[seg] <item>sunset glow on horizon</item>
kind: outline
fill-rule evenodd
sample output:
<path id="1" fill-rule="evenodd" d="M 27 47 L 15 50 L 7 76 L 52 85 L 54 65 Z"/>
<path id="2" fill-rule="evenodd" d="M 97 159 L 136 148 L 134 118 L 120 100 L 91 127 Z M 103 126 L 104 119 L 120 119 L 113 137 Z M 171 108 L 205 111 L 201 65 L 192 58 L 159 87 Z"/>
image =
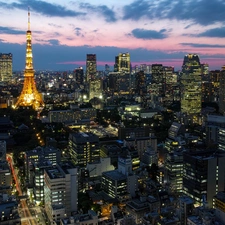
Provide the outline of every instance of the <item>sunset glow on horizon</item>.
<path id="1" fill-rule="evenodd" d="M 166 66 L 173 66 L 178 70 L 181 68 L 184 55 L 191 53 L 197 53 L 200 57 L 201 63 L 208 63 L 211 70 L 214 69 L 220 69 L 225 63 L 225 28 L 224 24 L 225 16 L 224 12 L 225 8 L 225 3 L 219 0 L 214 0 L 213 5 L 207 0 L 202 0 L 198 1 L 192 0 L 185 2 L 179 0 L 175 2 L 170 0 L 128 0 L 120 2 L 114 0 L 110 0 L 106 2 L 102 0 L 82 1 L 71 1 L 53 0 L 49 1 L 27 0 L 10 0 L 5 3 L 5 1 L 0 1 L 0 7 L 2 20 L 0 28 L 0 47 L 2 53 L 13 53 L 13 70 L 24 69 L 26 36 L 27 24 L 27 11 L 29 6 L 31 14 L 31 24 L 34 65 L 35 69 L 54 69 L 56 70 L 75 69 L 74 66 L 85 66 L 86 54 L 93 53 L 97 55 L 97 65 L 101 67 L 105 64 L 113 66 L 115 58 L 120 52 L 130 52 L 131 58 L 132 66 L 144 63 L 148 64 L 161 63 Z"/>

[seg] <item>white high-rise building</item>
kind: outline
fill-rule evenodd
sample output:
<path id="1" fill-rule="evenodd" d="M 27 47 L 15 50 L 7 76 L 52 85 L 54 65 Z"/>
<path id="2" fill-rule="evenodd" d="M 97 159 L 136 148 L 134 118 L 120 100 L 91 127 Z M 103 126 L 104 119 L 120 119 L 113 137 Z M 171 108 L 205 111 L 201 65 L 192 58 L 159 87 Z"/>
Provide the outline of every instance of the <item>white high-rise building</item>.
<path id="1" fill-rule="evenodd" d="M 50 221 L 58 222 L 66 216 L 70 216 L 72 213 L 77 211 L 77 204 L 78 198 L 77 200 L 78 185 L 77 168 L 70 162 L 64 162 L 51 167 L 46 169 L 44 174 L 45 184 L 44 190 L 45 198 L 45 206 L 46 212 Z"/>

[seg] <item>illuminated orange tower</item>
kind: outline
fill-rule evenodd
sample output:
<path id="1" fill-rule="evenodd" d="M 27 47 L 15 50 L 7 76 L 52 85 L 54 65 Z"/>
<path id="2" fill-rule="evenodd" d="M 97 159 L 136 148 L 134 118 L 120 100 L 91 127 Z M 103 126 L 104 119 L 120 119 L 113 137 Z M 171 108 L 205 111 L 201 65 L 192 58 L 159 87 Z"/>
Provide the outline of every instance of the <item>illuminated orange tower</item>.
<path id="1" fill-rule="evenodd" d="M 32 51 L 32 45 L 31 41 L 32 37 L 32 34 L 30 30 L 30 12 L 28 9 L 28 29 L 26 33 L 26 40 L 27 38 L 26 47 L 26 63 L 24 73 L 24 82 L 22 91 L 16 103 L 13 107 L 16 109 L 20 107 L 31 107 L 37 111 L 39 111 L 44 107 L 44 103 L 41 95 L 37 90 L 34 78 L 33 60 Z"/>

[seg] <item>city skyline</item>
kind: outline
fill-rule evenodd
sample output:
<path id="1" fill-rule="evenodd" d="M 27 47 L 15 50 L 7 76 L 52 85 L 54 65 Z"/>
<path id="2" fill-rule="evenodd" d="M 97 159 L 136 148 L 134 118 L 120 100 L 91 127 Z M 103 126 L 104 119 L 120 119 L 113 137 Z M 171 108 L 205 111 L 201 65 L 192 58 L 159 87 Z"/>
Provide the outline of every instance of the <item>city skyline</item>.
<path id="1" fill-rule="evenodd" d="M 195 53 L 199 55 L 201 63 L 208 63 L 211 69 L 220 69 L 225 64 L 224 41 L 225 33 L 224 16 L 225 4 L 219 0 L 210 1 L 206 0 L 195 1 L 191 0 L 184 2 L 180 0 L 174 1 L 167 0 L 137 1 L 129 0 L 121 2 L 114 0 L 110 0 L 106 3 L 100 0 L 84 1 L 70 1 L 66 2 L 61 0 L 48 1 L 26 0 L 10 0 L 6 3 L 0 0 L 0 6 L 2 21 L 0 28 L 0 43 L 1 53 L 13 53 L 13 70 L 24 70 L 25 59 L 27 20 L 27 11 L 29 6 L 31 13 L 31 23 L 33 54 L 34 66 L 35 70 L 57 70 L 74 69 L 80 66 L 85 66 L 86 62 L 86 54 L 96 54 L 98 69 L 108 63 L 112 67 L 115 61 L 115 56 L 122 52 L 129 52 L 131 56 L 131 60 L 132 66 L 143 63 L 150 64 L 157 63 L 161 63 L 166 66 L 174 66 L 177 71 L 181 69 L 184 56 L 189 53 Z"/>

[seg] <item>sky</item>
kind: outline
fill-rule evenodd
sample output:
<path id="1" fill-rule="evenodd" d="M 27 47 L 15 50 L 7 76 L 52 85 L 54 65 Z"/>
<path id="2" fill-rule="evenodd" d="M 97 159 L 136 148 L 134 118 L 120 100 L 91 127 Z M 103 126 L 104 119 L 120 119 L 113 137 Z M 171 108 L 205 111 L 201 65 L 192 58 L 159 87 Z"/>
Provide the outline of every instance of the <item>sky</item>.
<path id="1" fill-rule="evenodd" d="M 85 67 L 86 54 L 96 54 L 97 58 L 97 66 L 99 70 L 103 69 L 105 64 L 109 64 L 112 71 L 116 54 L 130 52 L 132 66 L 144 63 L 150 65 L 154 63 L 160 63 L 166 66 L 174 66 L 176 70 L 180 70 L 182 65 L 183 59 L 186 54 L 191 53 L 198 54 L 200 58 L 200 63 L 209 63 L 209 70 L 220 69 L 225 63 L 225 0 L 88 0 L 0 0 L 0 12 L 1 16 L 0 29 L 0 53 L 13 53 L 13 70 L 23 70 L 25 66 L 26 38 L 26 32 L 28 28 L 28 6 L 30 10 L 30 17 L 32 36 L 33 60 L 35 70 L 72 70 L 80 66 Z"/>

